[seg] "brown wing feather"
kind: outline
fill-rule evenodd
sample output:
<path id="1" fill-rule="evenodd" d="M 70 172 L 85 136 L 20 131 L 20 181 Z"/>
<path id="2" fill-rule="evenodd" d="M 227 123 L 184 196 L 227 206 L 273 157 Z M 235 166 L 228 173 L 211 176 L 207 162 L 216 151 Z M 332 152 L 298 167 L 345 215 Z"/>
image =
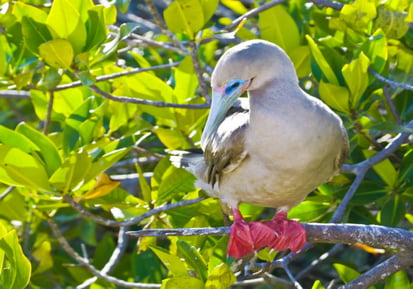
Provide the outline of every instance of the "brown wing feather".
<path id="1" fill-rule="evenodd" d="M 207 174 L 207 183 L 214 185 L 220 181 L 221 177 L 225 174 L 230 172 L 238 167 L 243 160 L 247 157 L 248 153 L 244 148 L 245 138 L 244 140 L 245 131 L 248 126 L 248 121 L 249 117 L 247 111 L 238 111 L 226 117 L 219 127 L 216 133 L 209 144 L 208 143 L 205 149 L 204 154 L 205 161 L 208 167 Z"/>

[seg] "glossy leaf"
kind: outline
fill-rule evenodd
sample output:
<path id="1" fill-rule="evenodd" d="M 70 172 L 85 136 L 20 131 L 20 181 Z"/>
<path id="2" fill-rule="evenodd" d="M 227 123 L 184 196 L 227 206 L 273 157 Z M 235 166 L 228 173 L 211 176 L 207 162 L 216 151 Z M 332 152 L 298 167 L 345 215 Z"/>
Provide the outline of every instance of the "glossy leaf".
<path id="1" fill-rule="evenodd" d="M 299 42 L 300 38 L 298 29 L 296 24 L 294 20 L 282 5 L 278 5 L 266 10 L 259 14 L 259 19 L 258 23 L 260 27 L 261 38 L 272 42 L 278 45 L 282 48 L 288 52 L 295 47 L 299 46 Z"/>
<path id="2" fill-rule="evenodd" d="M 183 241 L 179 240 L 177 242 L 177 246 L 178 252 L 185 260 L 189 266 L 191 268 L 197 272 L 200 279 L 204 282 L 206 281 L 207 275 L 207 264 L 203 257 L 196 248 Z"/>
<path id="3" fill-rule="evenodd" d="M 190 289 L 203 289 L 204 287 L 202 282 L 198 279 L 193 277 L 188 276 L 186 277 L 175 277 L 162 280 L 162 284 L 161 289 L 179 289 L 183 288 Z"/>
<path id="4" fill-rule="evenodd" d="M 87 152 L 83 151 L 78 153 L 72 153 L 65 159 L 60 168 L 58 168 L 50 178 L 50 183 L 54 186 L 56 190 L 60 191 L 63 193 L 68 193 L 82 182 L 84 181 L 84 176 L 88 173 L 91 163 L 91 159 Z"/>
<path id="5" fill-rule="evenodd" d="M 389 160 L 390 159 L 386 159 L 381 162 L 373 166 L 374 171 L 380 176 L 383 181 L 391 187 L 395 186 L 397 179 L 398 175 L 396 170 L 392 164 Z M 370 157 L 374 155 L 374 152 L 369 150 L 367 152 L 367 150 L 363 152 L 366 157 Z"/>
<path id="6" fill-rule="evenodd" d="M 406 271 L 402 270 L 391 275 L 391 276 L 386 279 L 384 289 L 403 288 L 408 288 L 409 286 L 409 279 L 407 274 Z"/>
<path id="7" fill-rule="evenodd" d="M 206 289 L 225 289 L 230 287 L 236 280 L 236 278 L 234 274 L 231 270 L 225 263 L 222 263 L 215 267 L 211 270 L 206 283 L 205 286 Z"/>
<path id="8" fill-rule="evenodd" d="M 366 57 L 364 53 L 361 53 L 357 59 L 352 61 L 350 64 L 346 64 L 342 69 L 342 72 L 345 80 L 350 91 L 350 102 L 353 108 L 357 106 L 361 97 L 365 91 L 367 87 L 369 82 L 367 69 L 368 69 L 370 62 L 368 58 Z"/>
<path id="9" fill-rule="evenodd" d="M 340 85 L 339 84 L 338 80 L 334 72 L 324 56 L 320 49 L 312 38 L 308 35 L 306 35 L 306 38 L 308 42 L 311 52 L 312 55 L 315 61 L 318 65 L 322 72 L 324 77 L 331 83 L 336 85 Z"/>
<path id="10" fill-rule="evenodd" d="M 0 126 L 0 144 L 3 144 L 8 145 L 12 147 L 15 147 L 26 153 L 32 153 L 32 152 L 40 150 L 39 147 L 28 138 L 22 134 L 19 133 L 15 131 L 9 129 L 3 126 Z"/>
<path id="11" fill-rule="evenodd" d="M 196 33 L 203 27 L 204 23 L 204 18 L 202 6 L 198 0 L 178 0 L 172 2 L 164 12 L 165 21 L 168 27 L 172 32 L 177 33 L 184 33 L 189 36 L 190 39 L 194 39 Z"/>
<path id="12" fill-rule="evenodd" d="M 4 251 L 3 260 L 2 264 L 6 259 L 7 268 L 3 268 L 2 273 L 0 277 L 0 284 L 3 289 L 24 289 L 28 284 L 30 280 L 31 272 L 31 263 L 24 254 L 19 242 L 15 229 L 7 233 L 3 227 L 0 230 L 0 251 Z"/>
<path id="13" fill-rule="evenodd" d="M 102 197 L 110 193 L 117 187 L 120 185 L 120 181 L 113 181 L 107 174 L 103 173 L 102 173 L 98 175 L 96 182 L 92 188 L 85 194 L 81 197 L 85 200 L 93 199 Z"/>
<path id="14" fill-rule="evenodd" d="M 47 172 L 50 175 L 60 166 L 62 161 L 59 153 L 56 147 L 50 139 L 46 136 L 42 134 L 25 123 L 22 123 L 17 126 L 16 131 L 23 135 L 29 139 L 38 146 L 40 154 L 45 163 Z"/>
<path id="15" fill-rule="evenodd" d="M 84 24 L 82 23 L 79 11 L 77 9 L 72 1 L 66 0 L 57 0 L 52 2 L 53 3 L 49 14 L 47 18 L 46 23 L 51 31 L 53 36 L 57 40 L 58 38 L 67 40 L 78 54 L 81 51 L 86 43 L 86 29 Z M 60 53 L 64 53 L 61 50 Z"/>
<path id="16" fill-rule="evenodd" d="M 191 174 L 183 169 L 179 169 L 171 166 L 165 173 L 162 178 L 162 182 L 159 187 L 158 193 L 158 197 L 157 202 L 160 203 L 164 202 L 168 200 L 174 196 L 174 194 L 179 193 L 191 191 L 194 189 L 194 185 L 195 177 Z"/>
<path id="17" fill-rule="evenodd" d="M 39 46 L 39 51 L 40 55 L 45 61 L 49 65 L 56 68 L 69 68 L 73 61 L 74 53 L 73 49 L 69 41 L 62 39 L 57 39 L 44 43 Z"/>
<path id="18" fill-rule="evenodd" d="M 342 264 L 337 263 L 333 265 L 337 272 L 341 280 L 345 283 L 347 283 L 355 279 L 355 278 L 359 277 L 360 273 L 354 269 L 350 267 L 343 264 Z"/>
<path id="19" fill-rule="evenodd" d="M 329 106 L 334 109 L 338 111 L 345 112 L 349 112 L 349 92 L 347 88 L 321 80 L 319 84 L 319 88 L 320 98 Z"/>
<path id="20" fill-rule="evenodd" d="M 162 249 L 157 247 L 151 246 L 150 248 L 157 256 L 167 268 L 173 276 L 178 277 L 184 277 L 188 276 L 187 268 L 186 267 L 185 262 L 184 262 L 177 256 L 171 254 Z"/>
<path id="21" fill-rule="evenodd" d="M 386 203 L 381 211 L 380 216 L 380 223 L 385 226 L 395 227 L 401 220 L 403 218 L 406 211 L 406 205 L 404 201 L 397 195 L 395 197 L 391 199 L 387 202 Z"/>
<path id="22" fill-rule="evenodd" d="M 11 147 L 7 145 L 0 145 L 0 181 L 9 185 L 21 186 L 25 186 L 32 189 L 42 191 L 48 191 L 50 190 L 47 173 L 41 162 L 36 158 L 24 152 L 17 148 Z"/>
<path id="23" fill-rule="evenodd" d="M 289 218 L 294 219 L 298 219 L 302 221 L 311 221 L 315 220 L 320 217 L 325 213 L 327 212 L 330 207 L 330 204 L 310 201 L 304 201 L 299 205 L 291 209 L 288 215 Z"/>

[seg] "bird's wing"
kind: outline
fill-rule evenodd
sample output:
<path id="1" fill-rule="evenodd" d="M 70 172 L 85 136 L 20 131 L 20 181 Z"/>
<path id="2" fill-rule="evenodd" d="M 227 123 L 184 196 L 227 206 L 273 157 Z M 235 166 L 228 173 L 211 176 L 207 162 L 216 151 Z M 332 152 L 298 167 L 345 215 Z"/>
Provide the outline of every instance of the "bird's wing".
<path id="1" fill-rule="evenodd" d="M 247 130 L 249 118 L 248 111 L 240 107 L 236 107 L 230 110 L 230 114 L 223 120 L 214 136 L 207 145 L 204 152 L 204 156 L 207 167 L 207 183 L 208 183 L 214 186 L 224 174 L 228 173 L 237 168 L 247 156 L 248 154 L 244 147 L 245 139 L 245 130 Z"/>

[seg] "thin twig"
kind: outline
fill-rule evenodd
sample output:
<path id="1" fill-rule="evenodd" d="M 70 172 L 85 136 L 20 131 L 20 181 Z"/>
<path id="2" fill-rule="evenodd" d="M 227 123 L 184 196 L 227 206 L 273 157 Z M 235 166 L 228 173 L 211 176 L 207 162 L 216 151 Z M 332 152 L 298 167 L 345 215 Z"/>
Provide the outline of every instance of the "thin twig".
<path id="1" fill-rule="evenodd" d="M 165 64 L 144 68 L 136 68 L 116 73 L 96 77 L 95 83 L 106 81 L 122 77 L 140 73 L 150 71 L 168 68 L 171 68 L 179 65 L 181 63 L 179 62 L 174 62 L 166 64 Z M 78 87 L 83 85 L 83 84 L 80 80 L 76 81 L 66 84 L 59 85 L 52 89 L 52 91 L 57 91 Z"/>
<path id="2" fill-rule="evenodd" d="M 413 86 L 403 83 L 402 83 L 388 79 L 382 76 L 373 70 L 373 68 L 369 67 L 368 70 L 375 78 L 395 88 L 401 88 L 407 90 L 413 91 Z"/>
<path id="3" fill-rule="evenodd" d="M 228 25 L 223 28 L 223 30 L 230 31 L 239 25 L 243 20 L 243 19 L 247 18 L 247 19 L 255 16 L 262 12 L 282 3 L 286 2 L 288 0 L 276 0 L 262 5 L 256 8 L 250 10 L 234 20 Z"/>
<path id="4" fill-rule="evenodd" d="M 326 252 L 320 256 L 320 257 L 313 261 L 312 261 L 310 265 L 305 268 L 296 275 L 296 279 L 298 280 L 305 276 L 307 274 L 317 266 L 327 259 L 331 257 L 341 250 L 342 250 L 343 246 L 342 244 L 336 244 L 327 252 Z"/>
<path id="5" fill-rule="evenodd" d="M 103 268 L 102 267 L 101 272 L 104 274 L 109 274 L 116 266 L 119 263 L 121 258 L 126 250 L 127 244 L 128 244 L 127 239 L 126 231 L 128 230 L 128 227 L 121 227 L 119 230 L 117 244 L 110 258 Z M 76 289 L 80 289 L 87 288 L 95 282 L 95 281 L 99 278 L 95 276 L 85 281 L 81 284 L 76 287 Z"/>
<path id="6" fill-rule="evenodd" d="M 0 195 L 0 201 L 1 201 L 12 192 L 15 187 L 16 186 L 8 186 L 10 187 L 6 187 L 8 188 L 4 190 Z"/>
<path id="7" fill-rule="evenodd" d="M 390 95 L 389 89 L 386 85 L 384 88 L 383 86 L 383 93 L 387 104 L 389 108 L 391 114 L 398 125 L 401 125 L 402 123 L 400 116 L 397 111 L 396 107 L 393 100 Z"/>
<path id="8" fill-rule="evenodd" d="M 198 104 L 182 104 L 174 103 L 159 101 L 146 100 L 146 99 L 133 98 L 124 96 L 115 96 L 109 93 L 102 90 L 98 87 L 95 85 L 90 85 L 89 87 L 91 90 L 107 99 L 118 102 L 139 104 L 148 105 L 159 107 L 169 107 L 178 108 L 201 109 L 205 109 L 209 107 L 209 104 L 205 102 L 206 103 Z"/>
<path id="9" fill-rule="evenodd" d="M 191 54 L 190 53 L 182 44 L 181 42 L 176 39 L 174 35 L 167 27 L 164 22 L 159 13 L 154 5 L 153 6 L 152 0 L 145 0 L 145 2 L 156 24 L 160 27 L 162 31 L 171 41 L 176 47 L 180 49 L 182 54 L 187 55 Z"/>
<path id="10" fill-rule="evenodd" d="M 110 227 L 118 227 L 129 226 L 133 225 L 138 224 L 143 220 L 147 218 L 165 211 L 177 208 L 183 206 L 194 204 L 205 199 L 203 198 L 191 199 L 178 202 L 172 203 L 157 207 L 139 216 L 120 222 L 100 217 L 91 213 L 78 203 L 73 200 L 70 196 L 66 195 L 65 194 L 64 198 L 69 205 L 84 217 L 90 219 L 99 224 Z"/>
<path id="11" fill-rule="evenodd" d="M 90 264 L 88 260 L 82 257 L 71 247 L 69 243 L 63 235 L 55 222 L 49 217 L 47 217 L 47 221 L 52 231 L 56 237 L 58 242 L 66 253 L 80 264 L 82 265 L 90 272 L 95 276 L 102 279 L 119 286 L 130 288 L 160 288 L 162 284 L 146 283 L 142 283 L 128 282 L 108 275 L 100 271 Z"/>
<path id="12" fill-rule="evenodd" d="M 46 135 L 48 134 L 50 124 L 53 111 L 54 99 L 54 91 L 49 91 L 49 100 L 47 108 L 47 112 L 45 122 L 44 120 L 43 134 Z"/>
<path id="13" fill-rule="evenodd" d="M 26 91 L 14 90 L 0 90 L 0 96 L 1 98 L 20 99 L 30 99 L 30 92 Z"/>
<path id="14" fill-rule="evenodd" d="M 208 88 L 203 78 L 202 68 L 201 67 L 198 55 L 198 51 L 196 43 L 194 41 L 190 41 L 191 50 L 193 67 L 198 80 L 199 87 L 201 91 L 202 96 L 207 100 L 207 103 L 210 103 L 210 97 L 208 93 Z"/>

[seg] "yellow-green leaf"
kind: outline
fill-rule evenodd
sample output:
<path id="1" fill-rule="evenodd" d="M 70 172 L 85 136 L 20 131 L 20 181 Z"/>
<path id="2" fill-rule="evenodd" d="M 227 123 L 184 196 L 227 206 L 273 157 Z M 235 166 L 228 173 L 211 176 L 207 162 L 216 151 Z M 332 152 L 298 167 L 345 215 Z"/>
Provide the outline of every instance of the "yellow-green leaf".
<path id="1" fill-rule="evenodd" d="M 366 89 L 368 85 L 368 81 L 369 81 L 367 72 L 370 62 L 367 56 L 362 52 L 361 52 L 358 58 L 354 60 L 349 64 L 344 65 L 342 69 L 342 73 L 345 80 L 350 91 L 351 98 L 350 102 L 353 108 L 357 106 L 361 97 Z"/>
<path id="2" fill-rule="evenodd" d="M 173 2 L 165 9 L 164 14 L 165 22 L 170 30 L 175 33 L 184 33 L 188 35 L 190 39 L 194 39 L 196 33 L 203 27 L 204 23 L 204 19 L 203 10 L 201 5 L 198 0 L 178 0 Z"/>
<path id="3" fill-rule="evenodd" d="M 327 61 L 319 48 L 313 39 L 309 35 L 305 35 L 308 42 L 312 55 L 320 68 L 324 76 L 328 81 L 329 82 L 333 84 L 339 85 L 338 79 L 337 78 L 333 70 Z"/>
<path id="4" fill-rule="evenodd" d="M 329 106 L 336 110 L 343 112 L 349 112 L 349 93 L 348 88 L 337 85 L 330 83 L 324 82 L 322 79 L 319 84 L 319 90 L 320 98 Z"/>
<path id="5" fill-rule="evenodd" d="M 193 277 L 187 276 L 185 277 L 177 277 L 165 279 L 162 282 L 162 284 L 161 289 L 184 289 L 182 288 L 189 289 L 203 289 L 204 285 L 201 280 L 198 279 Z"/>
<path id="6" fill-rule="evenodd" d="M 74 53 L 72 46 L 69 41 L 62 39 L 55 39 L 48 42 L 41 44 L 39 48 L 40 56 L 44 59 L 46 63 L 53 67 L 58 68 L 69 68 L 73 61 Z"/>
<path id="7" fill-rule="evenodd" d="M 225 289 L 230 287 L 236 280 L 236 278 L 234 274 L 228 266 L 224 263 L 223 263 L 213 268 L 209 275 L 206 283 L 205 286 L 206 289 Z"/>
<path id="8" fill-rule="evenodd" d="M 282 5 L 277 5 L 259 14 L 259 25 L 261 34 L 261 38 L 272 42 L 278 45 L 282 48 L 288 52 L 291 49 L 299 46 L 300 37 L 298 29 L 296 24 L 294 20 Z"/>

